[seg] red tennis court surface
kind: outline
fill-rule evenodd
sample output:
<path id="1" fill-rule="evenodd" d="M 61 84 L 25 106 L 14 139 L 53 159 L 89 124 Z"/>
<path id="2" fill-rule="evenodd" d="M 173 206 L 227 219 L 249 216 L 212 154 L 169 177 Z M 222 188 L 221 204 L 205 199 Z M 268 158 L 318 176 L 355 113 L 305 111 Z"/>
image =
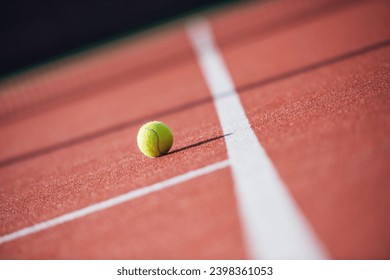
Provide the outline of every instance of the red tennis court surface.
<path id="1" fill-rule="evenodd" d="M 291 244 L 259 238 L 270 247 L 282 247 L 279 255 L 253 249 L 257 236 L 250 230 L 253 222 L 259 224 L 260 230 L 282 239 L 290 233 L 278 231 L 278 225 L 291 222 L 273 219 L 276 212 L 284 212 L 284 197 L 271 196 L 266 213 L 257 213 L 255 204 L 248 216 L 240 188 L 238 169 L 227 141 L 235 142 L 241 131 L 227 133 L 217 107 L 230 97 L 214 98 L 210 91 L 210 80 L 220 73 L 206 73 L 200 62 L 201 57 L 190 36 L 187 23 L 177 24 L 114 42 L 32 70 L 5 80 L 0 85 L 0 259 L 221 259 L 270 258 L 307 258 L 289 253 Z M 390 259 L 390 253 L 390 76 L 390 5 L 388 1 L 279 1 L 243 3 L 203 15 L 220 56 L 231 78 L 250 127 L 265 152 L 264 159 L 270 160 L 272 169 L 281 181 L 287 197 L 304 228 L 318 246 L 321 258 L 348 259 Z M 142 123 L 153 120 L 163 121 L 171 127 L 175 137 L 172 152 L 160 158 L 148 159 L 140 153 L 136 145 L 136 134 Z M 261 228 L 263 215 L 270 216 L 271 223 Z M 258 189 L 274 188 L 265 179 Z M 239 162 L 242 166 L 256 169 L 247 162 Z M 259 166 L 259 173 L 267 173 Z M 124 201 L 114 200 L 126 196 Z"/>

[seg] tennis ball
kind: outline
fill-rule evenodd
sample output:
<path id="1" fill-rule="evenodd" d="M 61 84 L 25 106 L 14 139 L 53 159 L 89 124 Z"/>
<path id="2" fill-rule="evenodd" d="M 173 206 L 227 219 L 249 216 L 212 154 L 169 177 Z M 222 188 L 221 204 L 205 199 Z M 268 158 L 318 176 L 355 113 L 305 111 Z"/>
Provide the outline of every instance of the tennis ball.
<path id="1" fill-rule="evenodd" d="M 158 121 L 153 121 L 145 124 L 139 129 L 137 137 L 137 143 L 140 150 L 143 154 L 149 157 L 158 157 L 165 154 L 169 151 L 172 146 L 173 142 L 173 136 L 171 131 L 169 127 L 163 123 Z"/>

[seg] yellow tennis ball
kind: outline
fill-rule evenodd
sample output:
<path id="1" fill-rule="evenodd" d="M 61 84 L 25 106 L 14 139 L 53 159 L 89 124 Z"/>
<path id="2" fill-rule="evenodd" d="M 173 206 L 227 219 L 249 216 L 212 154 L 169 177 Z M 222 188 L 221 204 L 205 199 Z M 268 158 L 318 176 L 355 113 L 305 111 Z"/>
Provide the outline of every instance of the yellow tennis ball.
<path id="1" fill-rule="evenodd" d="M 169 151 L 172 146 L 173 142 L 173 136 L 171 131 L 169 127 L 163 123 L 158 121 L 153 121 L 145 124 L 139 129 L 137 137 L 137 143 L 140 150 L 143 154 L 149 157 L 158 157 L 165 154 Z"/>

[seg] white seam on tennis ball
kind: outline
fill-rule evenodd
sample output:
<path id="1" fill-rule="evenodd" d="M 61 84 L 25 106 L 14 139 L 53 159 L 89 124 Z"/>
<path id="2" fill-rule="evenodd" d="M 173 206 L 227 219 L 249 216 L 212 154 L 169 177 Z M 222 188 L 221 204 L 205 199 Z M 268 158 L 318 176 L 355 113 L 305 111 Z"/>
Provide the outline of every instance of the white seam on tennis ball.
<path id="1" fill-rule="evenodd" d="M 160 149 L 159 144 L 160 140 L 159 142 L 159 137 L 157 132 L 153 129 L 149 128 L 144 128 L 150 130 L 154 133 L 157 138 L 157 148 L 159 152 L 159 156 L 161 156 L 163 154 Z"/>

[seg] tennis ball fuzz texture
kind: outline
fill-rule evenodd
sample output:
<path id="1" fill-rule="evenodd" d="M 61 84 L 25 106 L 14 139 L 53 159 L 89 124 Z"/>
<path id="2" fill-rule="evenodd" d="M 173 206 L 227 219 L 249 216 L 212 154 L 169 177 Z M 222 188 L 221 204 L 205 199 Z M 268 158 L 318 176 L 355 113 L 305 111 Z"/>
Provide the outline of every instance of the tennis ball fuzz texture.
<path id="1" fill-rule="evenodd" d="M 163 123 L 158 121 L 153 121 L 145 124 L 139 129 L 137 137 L 137 143 L 140 150 L 143 154 L 149 157 L 158 157 L 165 154 L 169 151 L 172 146 L 173 142 L 173 136 L 171 131 L 169 127 Z"/>

